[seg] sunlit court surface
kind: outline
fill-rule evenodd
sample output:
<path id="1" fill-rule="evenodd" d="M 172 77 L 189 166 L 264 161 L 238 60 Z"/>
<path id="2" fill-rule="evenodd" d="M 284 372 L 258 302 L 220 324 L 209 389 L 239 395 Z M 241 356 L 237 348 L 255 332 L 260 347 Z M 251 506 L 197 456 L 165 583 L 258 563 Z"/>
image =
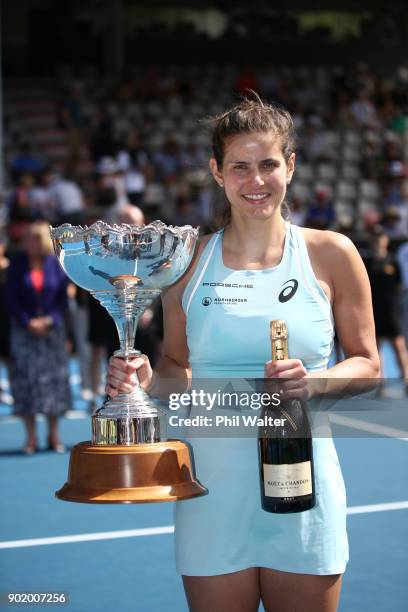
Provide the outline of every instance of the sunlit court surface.
<path id="1" fill-rule="evenodd" d="M 77 612 L 120 609 L 124 612 L 181 612 L 187 609 L 180 579 L 175 570 L 173 547 L 173 503 L 130 505 L 90 505 L 61 502 L 54 498 L 54 493 L 66 479 L 69 453 L 59 455 L 42 450 L 27 458 L 21 451 L 24 439 L 22 424 L 10 416 L 10 406 L 1 404 L 0 450 L 1 521 L 0 526 L 0 581 L 2 593 L 66 593 L 68 598 L 67 609 Z M 346 572 L 339 610 L 343 612 L 397 612 L 405 610 L 408 593 L 406 577 L 406 543 L 408 536 L 408 481 L 406 471 L 408 456 L 408 437 L 384 435 L 373 437 L 365 430 L 364 420 L 349 421 L 345 418 L 334 423 L 337 449 L 347 488 L 350 561 Z M 71 378 L 75 410 L 62 421 L 62 437 L 68 448 L 90 437 L 90 420 L 80 399 L 76 363 L 71 362 Z M 396 375 L 396 368 L 390 351 L 385 347 L 387 376 Z M 39 440 L 45 442 L 45 422 L 39 421 Z M 25 609 L 49 609 L 38 603 Z M 359 427 L 363 437 L 358 438 Z"/>

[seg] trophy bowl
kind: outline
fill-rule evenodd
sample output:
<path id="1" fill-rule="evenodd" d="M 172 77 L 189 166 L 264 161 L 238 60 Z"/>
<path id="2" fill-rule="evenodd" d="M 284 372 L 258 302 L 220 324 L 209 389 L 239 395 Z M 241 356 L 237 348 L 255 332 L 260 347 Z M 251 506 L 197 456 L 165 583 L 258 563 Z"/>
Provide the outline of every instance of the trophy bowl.
<path id="1" fill-rule="evenodd" d="M 160 430 L 159 406 L 137 383 L 132 393 L 120 393 L 114 398 L 108 398 L 92 416 L 92 441 L 78 444 L 71 451 L 68 481 L 56 494 L 58 498 L 70 501 L 94 503 L 134 503 L 183 499 L 205 494 L 206 490 L 195 478 L 191 448 L 183 442 L 175 440 L 163 440 Z M 133 347 L 139 317 L 160 294 L 162 290 L 176 282 L 186 271 L 191 261 L 198 236 L 198 230 L 190 226 L 176 227 L 155 221 L 147 225 L 109 225 L 101 220 L 88 227 L 65 224 L 50 230 L 56 256 L 65 272 L 74 283 L 91 293 L 111 315 L 118 331 L 121 348 L 113 353 L 120 358 L 128 360 L 142 354 Z"/>

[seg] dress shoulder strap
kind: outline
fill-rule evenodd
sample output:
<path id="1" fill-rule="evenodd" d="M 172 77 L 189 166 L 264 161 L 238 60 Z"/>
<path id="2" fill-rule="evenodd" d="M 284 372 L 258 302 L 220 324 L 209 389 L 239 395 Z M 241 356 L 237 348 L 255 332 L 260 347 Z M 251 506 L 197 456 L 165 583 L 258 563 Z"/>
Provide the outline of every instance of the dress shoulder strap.
<path id="1" fill-rule="evenodd" d="M 294 225 L 291 226 L 294 245 L 294 250 L 296 261 L 296 265 L 298 273 L 301 277 L 304 285 L 315 299 L 324 309 L 333 323 L 333 316 L 330 302 L 328 298 L 317 279 L 311 263 L 305 238 L 301 227 Z"/>
<path id="2" fill-rule="evenodd" d="M 220 230 L 213 235 L 207 243 L 202 252 L 193 273 L 184 290 L 182 298 L 182 306 L 185 313 L 187 316 L 191 302 L 210 262 L 216 245 L 223 230 Z"/>

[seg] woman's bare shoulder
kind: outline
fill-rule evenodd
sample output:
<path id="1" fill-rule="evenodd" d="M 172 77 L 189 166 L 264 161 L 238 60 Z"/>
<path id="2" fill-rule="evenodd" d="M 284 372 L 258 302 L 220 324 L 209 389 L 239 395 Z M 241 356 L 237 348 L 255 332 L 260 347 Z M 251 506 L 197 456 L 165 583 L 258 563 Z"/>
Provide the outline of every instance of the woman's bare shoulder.
<path id="1" fill-rule="evenodd" d="M 327 283 L 330 290 L 330 299 L 333 300 L 335 295 L 339 296 L 339 294 L 343 288 L 358 285 L 361 287 L 367 287 L 367 275 L 365 267 L 361 257 L 354 243 L 346 236 L 337 232 L 325 230 L 318 230 L 306 228 L 302 228 L 306 243 L 312 267 L 318 279 Z"/>
<path id="2" fill-rule="evenodd" d="M 326 230 L 320 230 L 309 228 L 301 228 L 309 252 L 330 259 L 339 257 L 350 256 L 350 254 L 358 253 L 354 243 L 345 235 L 334 231 Z"/>

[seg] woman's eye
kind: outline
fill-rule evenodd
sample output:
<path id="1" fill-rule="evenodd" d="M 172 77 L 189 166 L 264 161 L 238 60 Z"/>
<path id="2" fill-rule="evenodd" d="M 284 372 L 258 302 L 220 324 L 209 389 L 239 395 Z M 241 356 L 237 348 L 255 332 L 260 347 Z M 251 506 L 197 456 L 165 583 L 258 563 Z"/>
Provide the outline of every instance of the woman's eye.
<path id="1" fill-rule="evenodd" d="M 274 169 L 278 166 L 277 165 L 275 162 L 271 161 L 269 162 L 265 162 L 263 165 L 264 168 L 270 170 Z"/>
<path id="2" fill-rule="evenodd" d="M 247 168 L 248 167 L 242 164 L 238 164 L 234 166 L 234 169 L 237 170 L 246 170 Z"/>

